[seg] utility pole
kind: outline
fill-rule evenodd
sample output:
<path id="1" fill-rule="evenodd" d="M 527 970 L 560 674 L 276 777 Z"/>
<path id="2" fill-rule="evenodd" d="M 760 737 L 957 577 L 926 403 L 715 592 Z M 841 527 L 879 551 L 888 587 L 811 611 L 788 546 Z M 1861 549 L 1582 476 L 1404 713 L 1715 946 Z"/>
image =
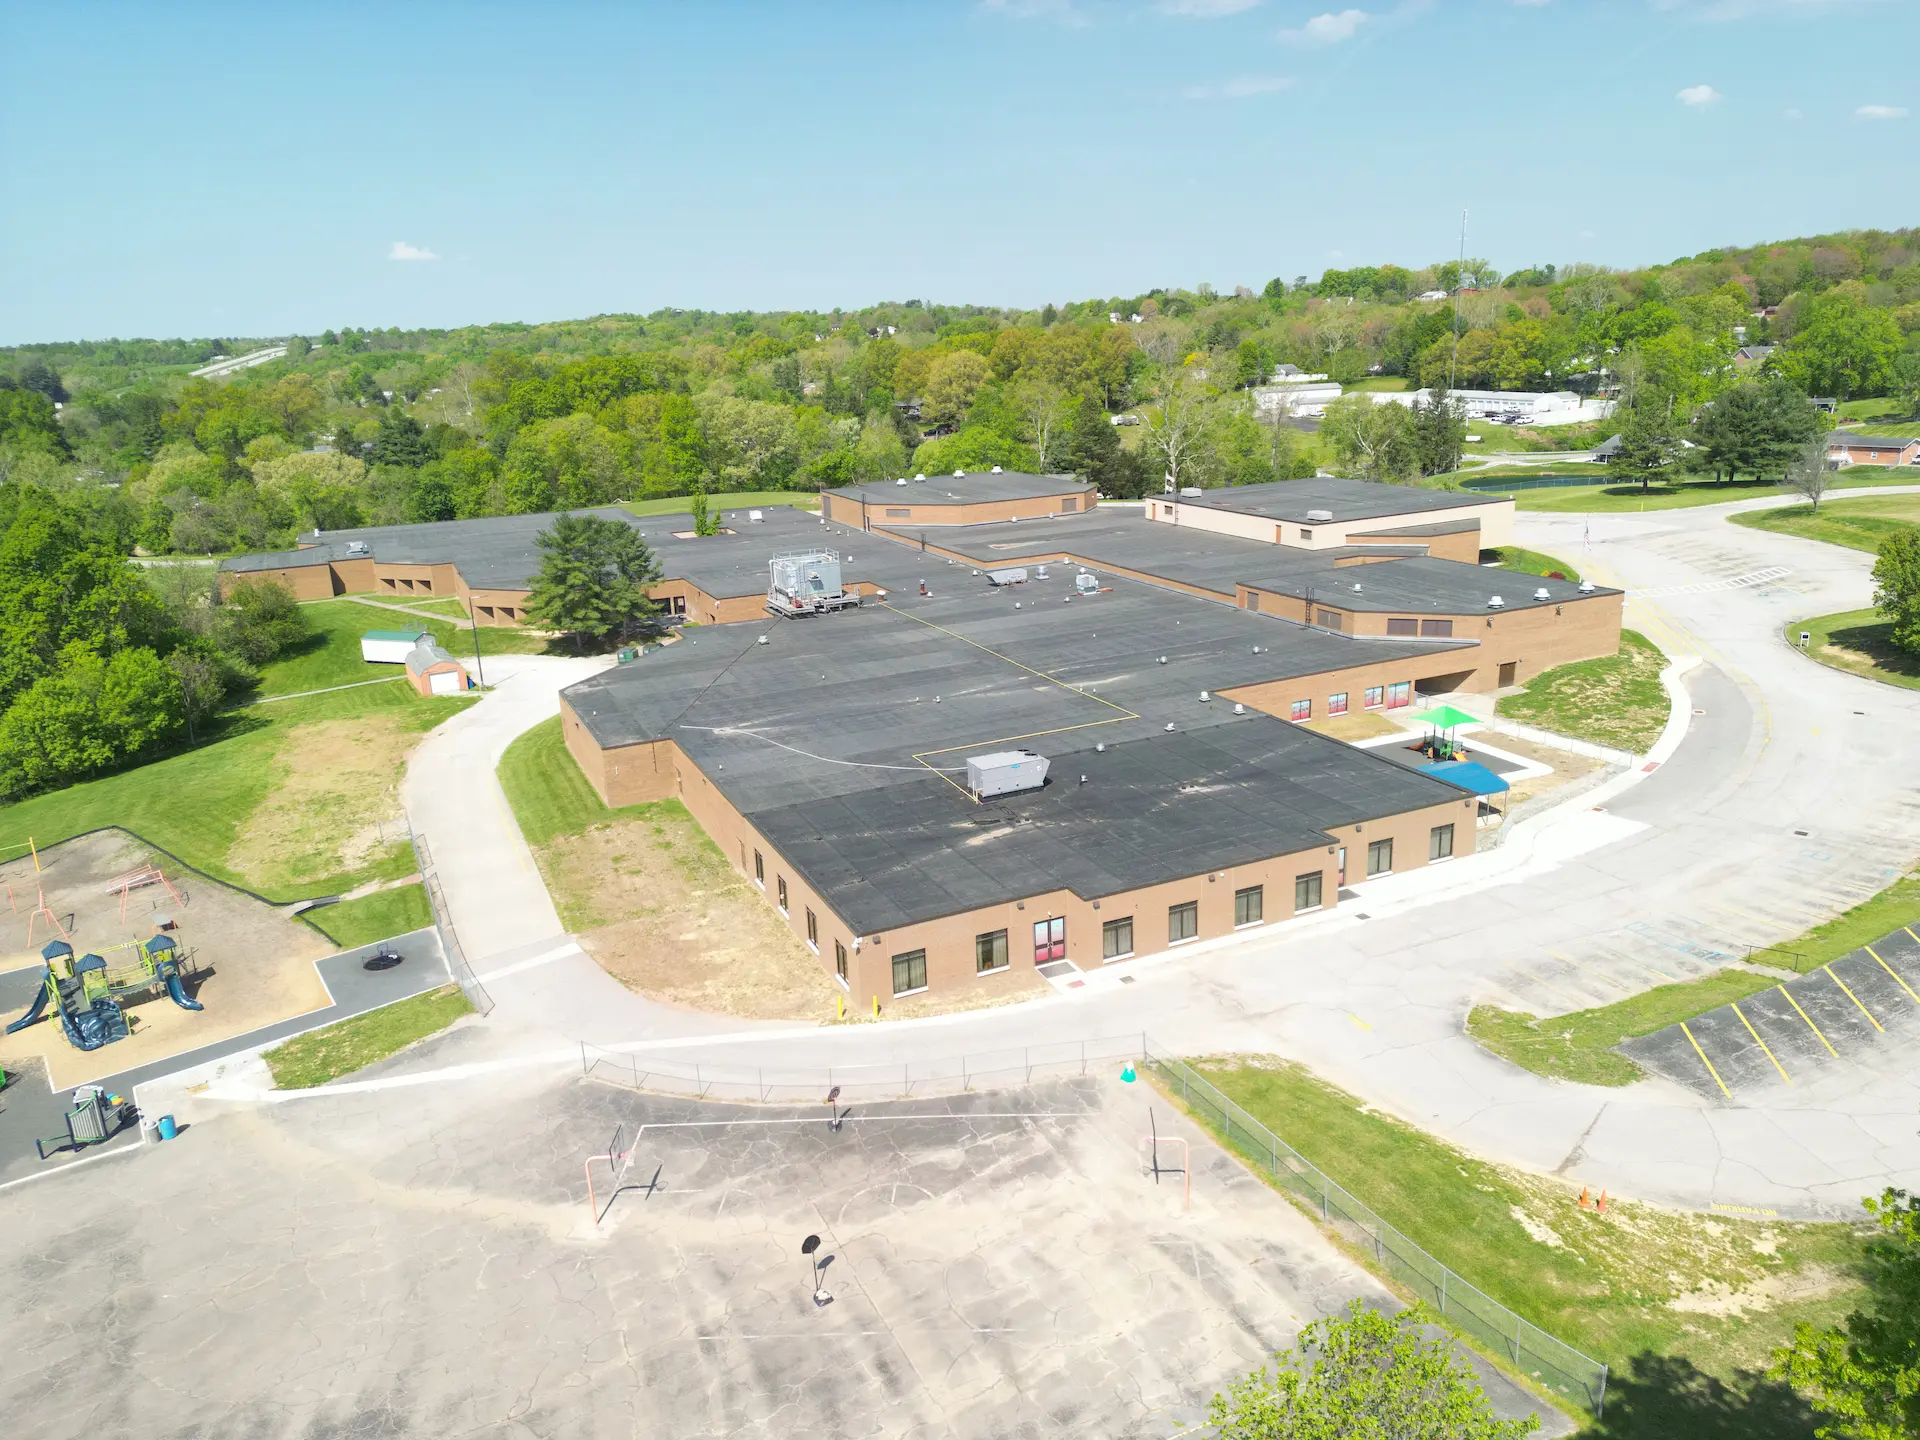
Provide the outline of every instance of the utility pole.
<path id="1" fill-rule="evenodd" d="M 473 636 L 476 665 L 476 677 L 480 689 L 485 690 L 484 670 L 478 626 L 470 593 L 465 600 Z"/>

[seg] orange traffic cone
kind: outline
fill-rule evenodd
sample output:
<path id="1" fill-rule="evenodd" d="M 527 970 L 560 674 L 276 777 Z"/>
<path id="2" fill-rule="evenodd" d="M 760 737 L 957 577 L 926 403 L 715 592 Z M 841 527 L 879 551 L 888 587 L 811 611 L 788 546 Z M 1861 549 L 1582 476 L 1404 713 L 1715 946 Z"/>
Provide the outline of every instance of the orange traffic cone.
<path id="1" fill-rule="evenodd" d="M 1607 1192 L 1603 1189 L 1597 1203 L 1596 1208 L 1599 1213 L 1603 1214 L 1606 1212 L 1607 1196 Z"/>
<path id="2" fill-rule="evenodd" d="M 1589 1205 L 1589 1189 L 1583 1186 L 1578 1202 L 1579 1208 L 1586 1209 Z"/>

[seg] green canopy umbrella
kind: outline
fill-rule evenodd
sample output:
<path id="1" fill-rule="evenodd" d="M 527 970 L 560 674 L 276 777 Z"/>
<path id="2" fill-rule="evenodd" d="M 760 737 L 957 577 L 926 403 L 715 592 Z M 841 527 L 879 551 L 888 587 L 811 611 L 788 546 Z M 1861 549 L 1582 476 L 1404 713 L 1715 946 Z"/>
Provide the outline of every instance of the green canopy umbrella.
<path id="1" fill-rule="evenodd" d="M 1412 717 L 1440 730 L 1451 730 L 1461 725 L 1484 723 L 1479 717 L 1449 705 L 1442 705 L 1419 713 Z"/>

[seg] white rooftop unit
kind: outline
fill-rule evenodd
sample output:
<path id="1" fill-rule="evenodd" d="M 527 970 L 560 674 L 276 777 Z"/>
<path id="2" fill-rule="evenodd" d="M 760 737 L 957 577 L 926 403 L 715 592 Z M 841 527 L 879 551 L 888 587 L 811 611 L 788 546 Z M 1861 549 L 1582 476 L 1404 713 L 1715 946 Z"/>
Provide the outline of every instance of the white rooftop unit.
<path id="1" fill-rule="evenodd" d="M 771 561 L 767 608 L 774 613 L 789 617 L 819 613 L 850 607 L 858 603 L 858 597 L 845 591 L 842 581 L 841 562 L 836 552 L 822 549 L 776 555 Z"/>
<path id="2" fill-rule="evenodd" d="M 988 572 L 989 581 L 996 587 L 1002 587 L 1027 582 L 1028 573 L 1025 567 L 1013 567 L 993 570 Z"/>
<path id="3" fill-rule="evenodd" d="M 968 757 L 966 761 L 969 790 L 980 800 L 1041 788 L 1045 783 L 1049 761 L 1045 758 L 1025 749 Z"/>

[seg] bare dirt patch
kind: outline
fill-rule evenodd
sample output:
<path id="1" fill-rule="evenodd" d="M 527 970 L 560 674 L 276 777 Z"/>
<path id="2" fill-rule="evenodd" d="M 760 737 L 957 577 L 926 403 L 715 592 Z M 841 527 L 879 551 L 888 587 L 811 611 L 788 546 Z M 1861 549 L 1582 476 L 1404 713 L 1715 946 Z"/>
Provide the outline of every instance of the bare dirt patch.
<path id="1" fill-rule="evenodd" d="M 405 757 L 421 738 L 393 715 L 370 714 L 348 719 L 316 722 L 295 727 L 274 758 L 275 782 L 267 800 L 246 820 L 224 862 L 270 894 L 362 866 L 376 852 L 406 840 L 403 824 L 396 835 L 395 817 L 401 813 L 398 793 Z"/>
<path id="2" fill-rule="evenodd" d="M 1363 711 L 1339 716 L 1332 716 L 1309 722 L 1303 727 L 1342 741 L 1353 742 L 1406 732 L 1383 716 L 1370 712 Z"/>
<path id="3" fill-rule="evenodd" d="M 30 857 L 0 866 L 0 883 L 10 887 L 15 909 L 0 911 L 0 971 L 39 967 L 38 949 L 49 936 L 45 919 L 36 922 L 29 950 L 28 925 L 38 882 L 76 950 L 119 958 L 109 947 L 150 938 L 157 914 L 173 918 L 179 943 L 200 973 L 187 986 L 205 1008 L 197 1013 L 179 1008 L 162 993 L 125 1008 L 133 1031 L 128 1038 L 87 1053 L 71 1047 L 54 1017 L 0 1040 L 0 1060 L 44 1056 L 54 1089 L 62 1089 L 174 1055 L 330 1004 L 313 962 L 335 949 L 325 938 L 272 907 L 204 877 L 183 873 L 121 830 L 84 836 L 40 852 L 41 873 L 36 876 Z M 123 920 L 119 899 L 105 893 L 108 880 L 156 862 L 186 902 L 180 905 L 164 886 L 144 887 L 129 894 Z"/>
<path id="4" fill-rule="evenodd" d="M 1524 780 L 1514 784 L 1506 800 L 1508 810 L 1530 799 L 1559 789 L 1603 767 L 1607 763 L 1597 758 L 1545 745 L 1510 735 L 1489 732 L 1489 742 L 1499 749 L 1517 757 L 1553 767 L 1551 773 Z"/>

